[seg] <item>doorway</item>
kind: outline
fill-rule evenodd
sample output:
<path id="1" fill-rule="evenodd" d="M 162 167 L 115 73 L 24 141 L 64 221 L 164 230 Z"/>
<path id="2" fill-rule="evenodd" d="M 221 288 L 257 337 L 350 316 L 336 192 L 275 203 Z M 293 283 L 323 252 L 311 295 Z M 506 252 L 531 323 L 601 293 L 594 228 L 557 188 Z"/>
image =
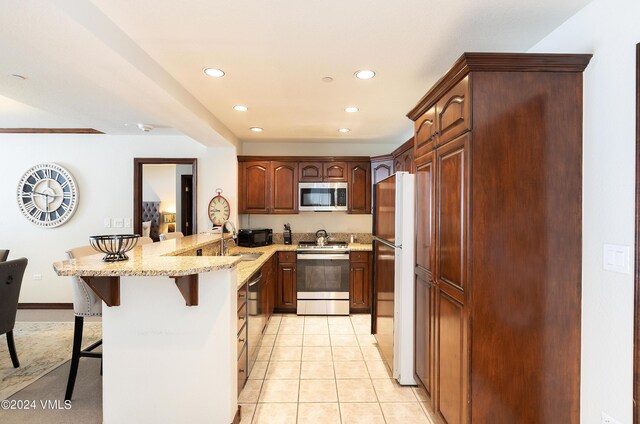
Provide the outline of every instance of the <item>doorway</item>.
<path id="1" fill-rule="evenodd" d="M 134 233 L 150 237 L 157 242 L 161 233 L 182 232 L 184 236 L 195 234 L 197 230 L 197 158 L 134 158 L 134 214 Z"/>

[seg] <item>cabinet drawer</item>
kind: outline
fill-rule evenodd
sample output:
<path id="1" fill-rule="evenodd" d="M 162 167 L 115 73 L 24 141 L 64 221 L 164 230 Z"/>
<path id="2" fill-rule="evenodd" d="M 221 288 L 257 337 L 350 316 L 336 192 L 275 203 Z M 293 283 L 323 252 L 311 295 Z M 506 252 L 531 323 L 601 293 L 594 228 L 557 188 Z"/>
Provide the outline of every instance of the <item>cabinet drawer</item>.
<path id="1" fill-rule="evenodd" d="M 351 252 L 350 255 L 350 261 L 353 262 L 368 262 L 368 252 L 363 252 L 358 251 L 356 252 Z"/>
<path id="2" fill-rule="evenodd" d="M 280 263 L 296 263 L 296 252 L 279 252 L 279 254 L 278 258 Z"/>
<path id="3" fill-rule="evenodd" d="M 246 311 L 247 307 L 245 302 L 245 304 L 239 311 L 238 309 L 237 318 L 237 327 L 239 333 L 240 331 L 245 324 L 246 322 Z"/>
<path id="4" fill-rule="evenodd" d="M 468 76 L 463 79 L 444 95 L 436 104 L 437 122 L 437 144 L 441 145 L 464 133 L 466 130 L 471 129 L 471 115 Z"/>
<path id="5" fill-rule="evenodd" d="M 242 307 L 242 306 L 246 304 L 247 298 L 247 285 L 246 283 L 238 290 L 237 295 L 237 308 L 239 311 Z"/>
<path id="6" fill-rule="evenodd" d="M 247 331 L 246 327 L 243 327 L 241 331 L 239 333 L 237 337 L 237 346 L 238 358 L 240 358 L 241 353 L 242 355 L 243 350 L 246 350 L 247 336 Z"/>
<path id="7" fill-rule="evenodd" d="M 237 385 L 238 395 L 241 391 L 243 389 L 244 385 L 247 380 L 247 350 L 244 348 L 239 357 L 237 364 Z"/>

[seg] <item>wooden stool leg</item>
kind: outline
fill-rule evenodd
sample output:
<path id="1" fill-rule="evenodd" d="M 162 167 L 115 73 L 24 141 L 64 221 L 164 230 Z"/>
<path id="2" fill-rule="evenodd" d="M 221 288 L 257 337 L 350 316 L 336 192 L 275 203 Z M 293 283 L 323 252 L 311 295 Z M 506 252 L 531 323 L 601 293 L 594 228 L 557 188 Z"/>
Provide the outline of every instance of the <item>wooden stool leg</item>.
<path id="1" fill-rule="evenodd" d="M 76 316 L 74 326 L 74 336 L 72 352 L 72 356 L 67 386 L 66 390 L 65 399 L 70 401 L 73 393 L 79 362 L 81 350 L 83 327 L 83 316 Z"/>
<path id="2" fill-rule="evenodd" d="M 14 368 L 18 368 L 20 365 L 15 347 L 13 336 L 13 330 L 10 331 L 6 333 L 8 348 L 13 365 Z"/>

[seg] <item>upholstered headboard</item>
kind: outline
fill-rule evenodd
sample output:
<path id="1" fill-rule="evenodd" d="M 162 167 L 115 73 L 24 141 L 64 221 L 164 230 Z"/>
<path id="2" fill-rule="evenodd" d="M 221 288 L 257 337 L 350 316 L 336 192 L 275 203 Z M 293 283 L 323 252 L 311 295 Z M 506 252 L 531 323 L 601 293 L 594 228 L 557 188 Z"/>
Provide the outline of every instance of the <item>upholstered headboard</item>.
<path id="1" fill-rule="evenodd" d="M 150 202 L 142 201 L 142 222 L 151 221 L 150 236 L 154 241 L 159 241 L 159 234 L 160 212 L 160 202 Z"/>

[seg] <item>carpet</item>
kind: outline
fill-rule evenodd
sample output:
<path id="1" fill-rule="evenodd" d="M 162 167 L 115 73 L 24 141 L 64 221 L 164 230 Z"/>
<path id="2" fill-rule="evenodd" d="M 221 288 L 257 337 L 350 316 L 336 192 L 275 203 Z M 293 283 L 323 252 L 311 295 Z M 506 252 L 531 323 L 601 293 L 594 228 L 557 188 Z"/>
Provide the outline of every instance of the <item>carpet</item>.
<path id="1" fill-rule="evenodd" d="M 4 335 L 0 336 L 0 400 L 6 399 L 15 393 L 32 383 L 70 359 L 71 355 L 73 336 L 73 323 L 67 322 L 17 322 L 14 329 L 14 339 L 20 364 L 20 368 L 13 368 Z M 83 347 L 85 347 L 101 338 L 101 322 L 84 322 Z M 64 387 L 60 389 L 64 392 Z"/>

